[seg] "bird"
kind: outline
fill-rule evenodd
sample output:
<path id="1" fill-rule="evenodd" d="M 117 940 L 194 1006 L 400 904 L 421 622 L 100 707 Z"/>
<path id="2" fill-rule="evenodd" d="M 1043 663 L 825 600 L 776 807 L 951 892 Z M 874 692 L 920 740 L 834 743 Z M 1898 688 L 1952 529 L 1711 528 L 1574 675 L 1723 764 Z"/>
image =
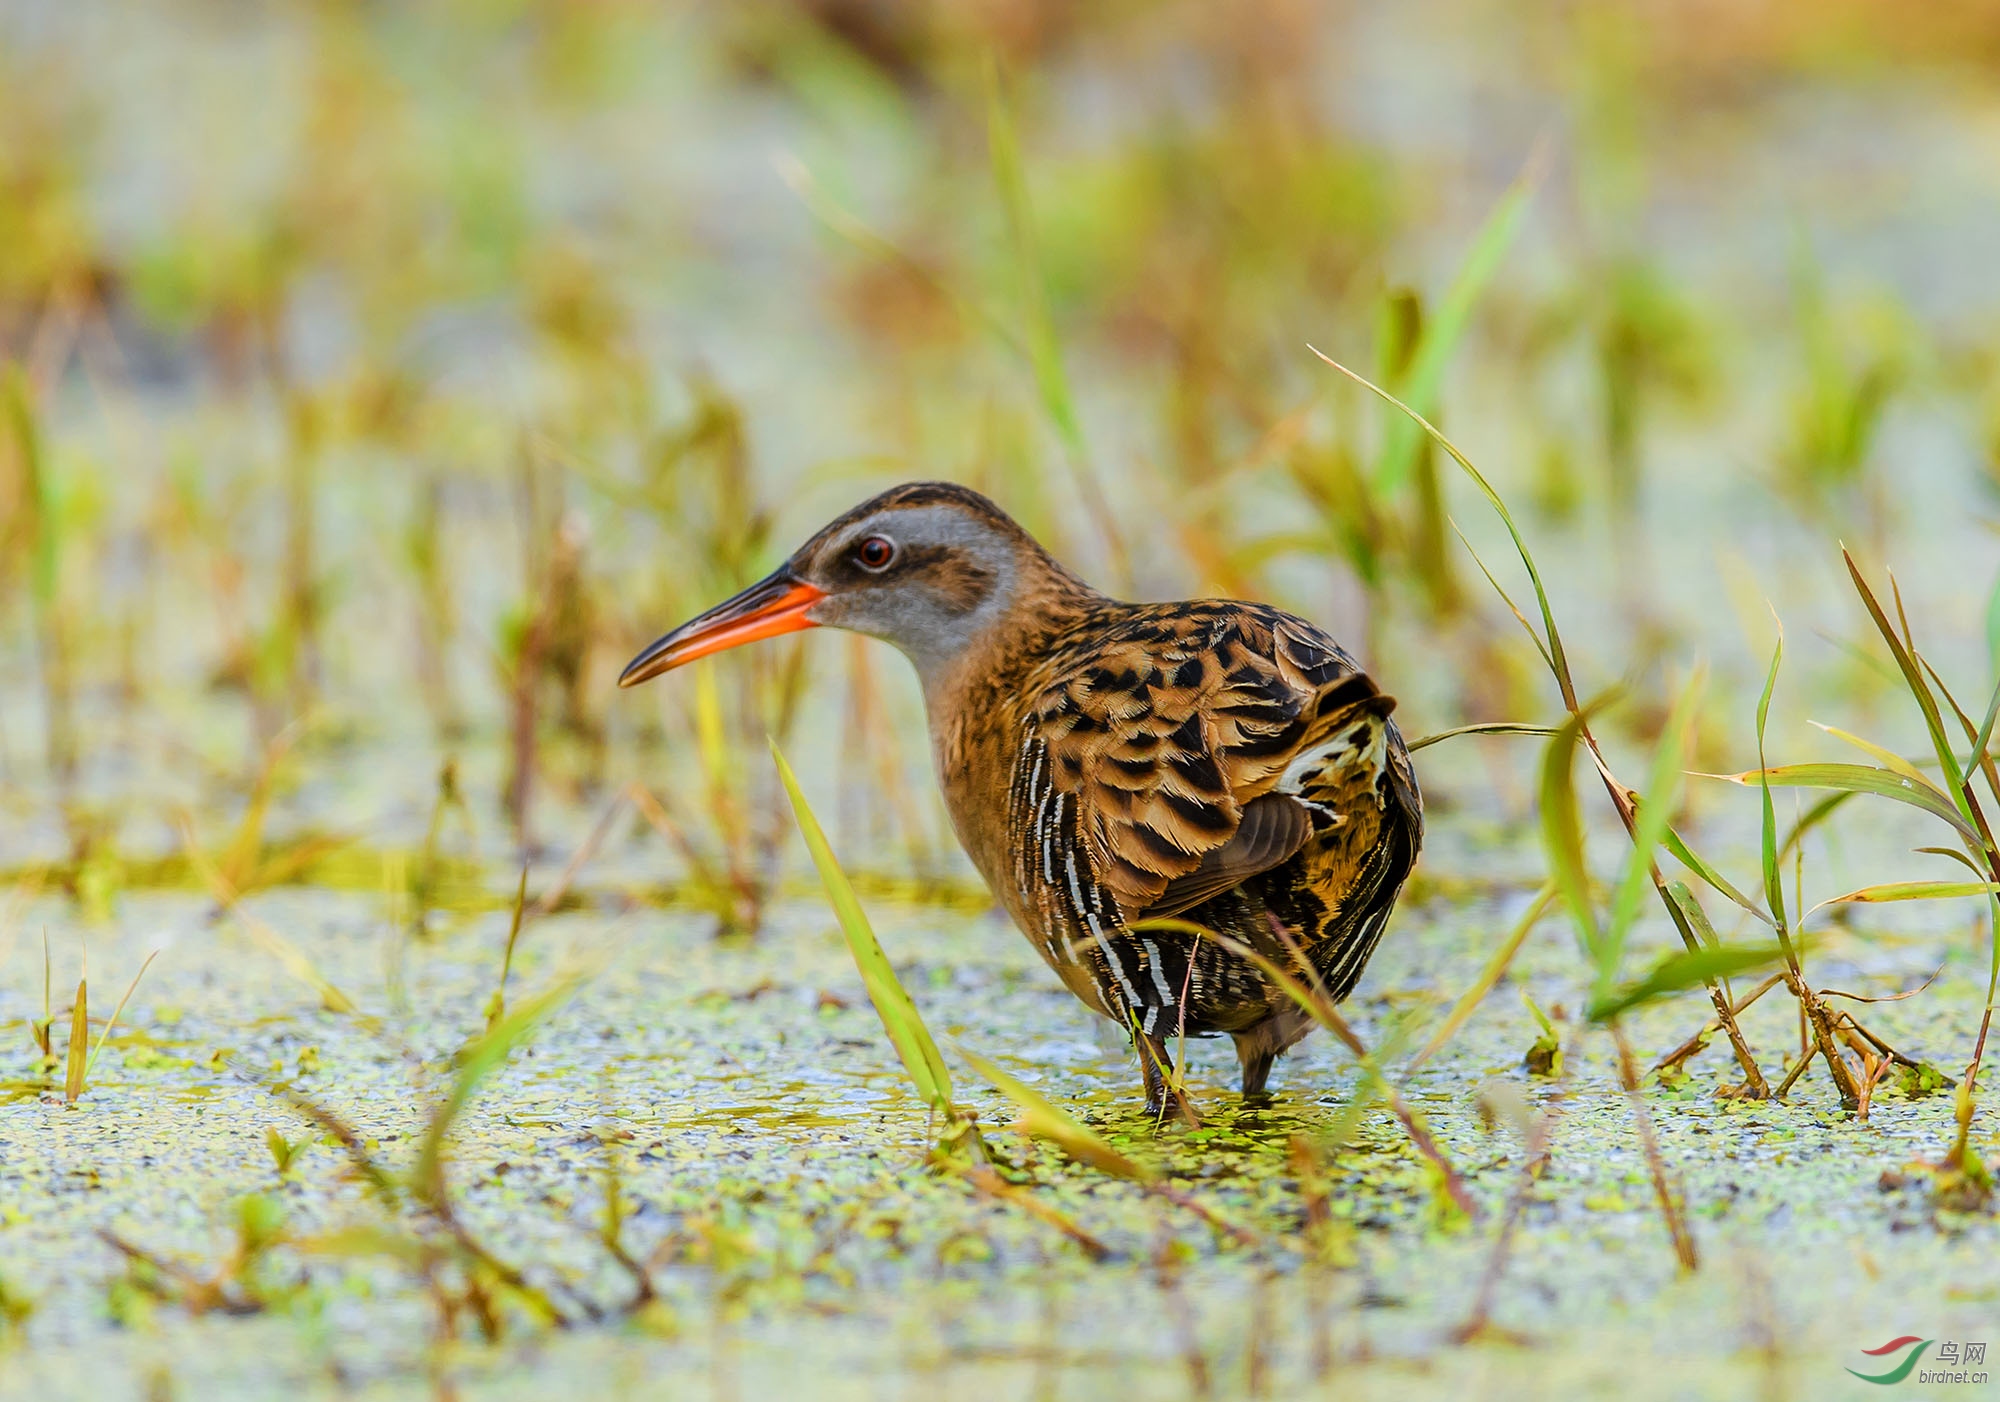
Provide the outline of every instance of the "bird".
<path id="1" fill-rule="evenodd" d="M 954 482 L 916 481 L 887 490 L 846 511 L 813 535 L 769 576 L 652 642 L 620 674 L 623 688 L 731 647 L 822 625 L 886 640 L 907 655 L 921 684 L 934 766 L 957 838 L 1000 904 L 1066 988 L 1134 1041 L 1148 1112 L 1197 1118 L 1174 1077 L 1169 1038 L 1231 1036 L 1246 1099 L 1264 1098 L 1273 1061 L 1307 1035 L 1314 1021 L 1262 968 L 1203 933 L 1223 935 L 1343 1001 L 1355 988 L 1419 854 L 1423 833 L 1422 796 L 1388 696 L 1333 638 L 1312 623 L 1264 603 L 1225 600 L 1132 603 L 1105 596 L 1065 567 L 988 497 Z"/>

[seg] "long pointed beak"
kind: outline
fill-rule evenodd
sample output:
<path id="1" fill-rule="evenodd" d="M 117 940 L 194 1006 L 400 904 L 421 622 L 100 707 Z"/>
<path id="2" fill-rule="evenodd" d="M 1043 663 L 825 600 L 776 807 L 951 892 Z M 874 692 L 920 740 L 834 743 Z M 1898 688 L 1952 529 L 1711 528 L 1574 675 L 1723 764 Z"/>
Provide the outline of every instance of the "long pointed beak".
<path id="1" fill-rule="evenodd" d="M 619 678 L 619 687 L 631 687 L 695 659 L 750 642 L 816 626 L 805 612 L 826 596 L 825 592 L 782 567 L 772 575 L 653 642 L 629 664 Z"/>

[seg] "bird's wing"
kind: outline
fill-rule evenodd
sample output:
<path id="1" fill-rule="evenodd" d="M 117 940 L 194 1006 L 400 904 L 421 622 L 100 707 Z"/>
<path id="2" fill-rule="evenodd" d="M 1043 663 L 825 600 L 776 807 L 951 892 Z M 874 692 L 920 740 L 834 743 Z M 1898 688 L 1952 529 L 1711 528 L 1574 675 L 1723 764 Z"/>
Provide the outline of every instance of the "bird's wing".
<path id="1" fill-rule="evenodd" d="M 1172 917 L 1236 886 L 1251 876 L 1280 864 L 1296 853 L 1313 830 L 1307 806 L 1288 794 L 1269 792 L 1242 804 L 1238 827 L 1228 841 L 1203 853 L 1199 864 L 1193 871 L 1169 879 L 1160 894 L 1137 915 L 1148 918 Z"/>
<path id="2" fill-rule="evenodd" d="M 1066 665 L 1041 691 L 1028 717 L 1030 746 L 1046 764 L 1047 786 L 1074 803 L 1075 832 L 1097 883 L 1115 896 L 1126 918 L 1170 914 L 1187 908 L 1291 857 L 1311 832 L 1307 806 L 1276 790 L 1291 763 L 1358 708 L 1385 713 L 1393 704 L 1324 634 L 1296 619 L 1254 606 L 1217 604 L 1141 610 Z"/>

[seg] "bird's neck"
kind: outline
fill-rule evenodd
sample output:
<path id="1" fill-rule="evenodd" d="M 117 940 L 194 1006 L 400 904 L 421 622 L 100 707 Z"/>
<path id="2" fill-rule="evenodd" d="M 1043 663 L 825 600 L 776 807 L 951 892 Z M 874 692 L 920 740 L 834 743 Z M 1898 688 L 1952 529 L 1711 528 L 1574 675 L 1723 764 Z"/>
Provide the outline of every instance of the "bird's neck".
<path id="1" fill-rule="evenodd" d="M 1007 814 L 1024 717 L 1033 707 L 1042 688 L 1041 677 L 1080 624 L 1115 604 L 1052 560 L 1047 560 L 1048 569 L 1025 573 L 1021 588 L 989 628 L 972 638 L 943 667 L 919 668 L 937 778 L 960 843 L 998 897 L 1010 892 Z"/>
<path id="2" fill-rule="evenodd" d="M 958 646 L 933 659 L 912 658 L 916 664 L 934 737 L 943 721 L 989 722 L 1011 729 L 1017 703 L 1033 700 L 1023 696 L 1035 671 L 1082 619 L 1114 604 L 1043 551 L 1031 546 L 1020 553 L 999 597 L 968 628 Z"/>

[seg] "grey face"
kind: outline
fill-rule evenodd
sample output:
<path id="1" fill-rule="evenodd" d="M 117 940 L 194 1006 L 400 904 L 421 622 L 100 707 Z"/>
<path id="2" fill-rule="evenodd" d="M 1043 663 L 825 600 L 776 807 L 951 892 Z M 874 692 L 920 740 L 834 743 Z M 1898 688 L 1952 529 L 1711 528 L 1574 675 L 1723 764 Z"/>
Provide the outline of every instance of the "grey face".
<path id="1" fill-rule="evenodd" d="M 1082 587 L 988 500 L 966 488 L 943 482 L 916 482 L 882 493 L 826 526 L 771 575 L 656 640 L 631 661 L 618 680 L 626 688 L 721 650 L 823 623 L 878 637 L 897 645 L 913 660 L 928 696 L 953 670 L 971 647 L 1007 614 L 1031 569 Z"/>
<path id="2" fill-rule="evenodd" d="M 909 656 L 927 685 L 1005 610 L 1017 582 L 1019 543 L 996 526 L 943 505 L 880 509 L 855 520 L 838 521 L 801 548 L 790 560 L 791 572 L 828 594 L 807 612 L 812 621 L 877 637 L 896 645 Z"/>

